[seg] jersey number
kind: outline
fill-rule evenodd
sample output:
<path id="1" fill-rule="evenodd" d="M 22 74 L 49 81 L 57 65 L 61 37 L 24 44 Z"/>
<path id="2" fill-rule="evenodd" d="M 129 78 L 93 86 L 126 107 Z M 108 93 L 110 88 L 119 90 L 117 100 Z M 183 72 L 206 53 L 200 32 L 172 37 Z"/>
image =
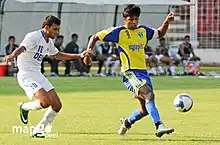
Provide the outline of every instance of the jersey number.
<path id="1" fill-rule="evenodd" d="M 34 60 L 35 59 L 39 61 L 41 61 L 43 58 L 43 54 L 42 56 L 43 50 L 43 46 L 39 45 L 38 49 L 34 56 Z"/>

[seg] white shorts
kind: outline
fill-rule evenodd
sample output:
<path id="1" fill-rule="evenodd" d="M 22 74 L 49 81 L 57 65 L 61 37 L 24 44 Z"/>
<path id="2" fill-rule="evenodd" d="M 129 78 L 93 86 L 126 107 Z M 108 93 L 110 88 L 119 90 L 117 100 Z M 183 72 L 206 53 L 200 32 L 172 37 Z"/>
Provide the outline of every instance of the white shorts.
<path id="1" fill-rule="evenodd" d="M 170 58 L 173 59 L 181 59 L 181 58 L 179 54 L 174 54 L 176 55 L 171 55 Z"/>
<path id="2" fill-rule="evenodd" d="M 18 84 L 19 84 L 22 89 L 23 87 L 23 89 L 30 100 L 34 99 L 34 94 L 39 90 L 42 88 L 46 90 L 44 91 L 49 91 L 54 88 L 53 86 L 44 75 L 39 72 L 18 72 L 17 77 Z"/>
<path id="3" fill-rule="evenodd" d="M 157 60 L 157 62 L 160 62 L 160 59 L 165 55 L 159 54 L 161 55 L 155 55 L 155 57 Z"/>

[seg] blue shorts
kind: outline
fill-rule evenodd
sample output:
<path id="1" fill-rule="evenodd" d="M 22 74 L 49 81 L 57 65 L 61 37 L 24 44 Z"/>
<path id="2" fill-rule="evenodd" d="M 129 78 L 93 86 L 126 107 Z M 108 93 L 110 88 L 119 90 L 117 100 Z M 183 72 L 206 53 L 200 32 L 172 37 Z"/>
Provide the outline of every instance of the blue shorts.
<path id="1" fill-rule="evenodd" d="M 149 75 L 147 71 L 145 70 L 138 70 L 134 69 L 136 70 L 130 70 L 126 71 L 123 77 L 123 82 L 126 87 L 132 92 L 133 92 L 135 96 L 138 96 L 139 89 L 146 84 L 152 89 L 153 92 L 153 86 Z"/>

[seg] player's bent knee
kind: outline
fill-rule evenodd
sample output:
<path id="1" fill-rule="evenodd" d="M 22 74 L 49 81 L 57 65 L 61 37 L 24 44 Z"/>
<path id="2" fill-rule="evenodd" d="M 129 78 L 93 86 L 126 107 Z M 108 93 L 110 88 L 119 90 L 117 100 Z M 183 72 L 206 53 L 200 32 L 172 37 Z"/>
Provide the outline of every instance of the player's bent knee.
<path id="1" fill-rule="evenodd" d="M 150 101 L 154 100 L 154 93 L 153 92 L 149 92 L 147 93 L 142 95 L 143 97 L 143 99 L 144 97 L 146 101 Z"/>
<path id="2" fill-rule="evenodd" d="M 50 99 L 42 99 L 41 98 L 40 103 L 43 108 L 48 108 L 51 104 L 49 100 Z"/>
<path id="3" fill-rule="evenodd" d="M 145 116 L 149 114 L 148 113 L 146 109 L 146 108 L 141 107 L 140 109 L 140 113 Z"/>
<path id="4" fill-rule="evenodd" d="M 61 100 L 57 101 L 51 105 L 53 110 L 57 112 L 59 112 L 60 111 L 62 107 L 62 103 L 59 101 Z"/>

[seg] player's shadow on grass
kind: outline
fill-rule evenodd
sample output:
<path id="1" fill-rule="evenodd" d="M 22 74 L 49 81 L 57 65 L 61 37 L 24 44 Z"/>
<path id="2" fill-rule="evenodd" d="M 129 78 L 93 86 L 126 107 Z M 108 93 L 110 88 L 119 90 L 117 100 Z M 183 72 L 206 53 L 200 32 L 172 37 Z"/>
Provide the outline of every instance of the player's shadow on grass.
<path id="1" fill-rule="evenodd" d="M 80 134 L 85 135 L 117 135 L 117 132 L 58 132 L 61 134 L 75 134 L 78 135 L 76 134 L 82 135 Z M 153 134 L 139 133 L 128 133 L 131 135 L 151 135 Z"/>
<path id="2" fill-rule="evenodd" d="M 198 141 L 203 142 L 219 142 L 220 144 L 220 140 L 214 139 L 197 139 L 199 138 L 191 139 L 175 139 L 177 138 L 173 139 L 167 139 L 159 138 L 151 139 L 153 138 L 149 139 L 145 138 L 147 139 L 133 139 L 135 138 L 131 139 L 126 139 L 128 138 L 124 139 L 120 139 L 120 141 L 163 141 L 161 142 L 168 141 L 172 141 L 170 142 L 175 141 L 190 142 L 188 141 L 195 142 L 200 142 Z"/>
<path id="3" fill-rule="evenodd" d="M 123 138 L 123 136 L 119 138 L 112 139 L 104 138 L 97 138 L 94 140 L 112 140 L 129 141 L 163 141 L 177 141 L 190 142 L 188 141 L 195 142 L 199 142 L 197 141 L 206 142 L 220 142 L 220 139 L 216 139 L 212 137 L 204 136 L 172 136 L 174 137 L 173 139 L 171 138 L 167 139 L 162 137 L 163 138 L 148 138 L 147 136 L 152 136 L 152 134 L 140 133 L 128 133 L 130 134 L 126 136 L 126 138 Z M 91 135 L 114 135 L 118 136 L 117 133 L 113 132 L 58 132 L 61 134 L 68 134 Z M 129 135 L 133 136 L 133 137 L 137 135 L 138 136 L 145 136 L 147 137 L 145 138 L 127 138 Z M 172 137 L 171 135 L 170 137 Z"/>

